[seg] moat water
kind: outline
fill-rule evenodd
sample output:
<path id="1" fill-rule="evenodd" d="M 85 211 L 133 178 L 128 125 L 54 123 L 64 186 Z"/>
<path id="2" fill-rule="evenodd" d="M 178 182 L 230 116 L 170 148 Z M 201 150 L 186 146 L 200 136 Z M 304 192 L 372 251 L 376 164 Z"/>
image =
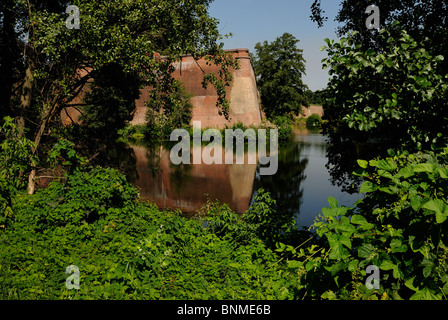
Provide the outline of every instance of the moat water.
<path id="1" fill-rule="evenodd" d="M 332 185 L 330 173 L 327 167 L 327 146 L 326 137 L 318 131 L 297 128 L 294 132 L 294 138 L 290 143 L 280 145 L 278 159 L 278 170 L 276 174 L 271 176 L 259 174 L 260 165 L 254 164 L 189 164 L 173 165 L 170 160 L 170 149 L 162 146 L 155 148 L 148 148 L 144 146 L 130 145 L 126 151 L 135 161 L 135 166 L 128 174 L 130 181 L 141 190 L 141 197 L 156 203 L 161 208 L 177 208 L 186 214 L 192 215 L 203 206 L 207 199 L 216 200 L 228 204 L 235 212 L 243 213 L 249 208 L 258 189 L 262 188 L 271 193 L 272 198 L 276 200 L 278 208 L 282 213 L 291 215 L 296 220 L 298 228 L 310 226 L 321 211 L 322 207 L 328 206 L 328 197 L 332 196 L 338 200 L 340 205 L 351 206 L 362 197 L 358 194 L 351 194 L 341 191 L 341 187 Z"/>

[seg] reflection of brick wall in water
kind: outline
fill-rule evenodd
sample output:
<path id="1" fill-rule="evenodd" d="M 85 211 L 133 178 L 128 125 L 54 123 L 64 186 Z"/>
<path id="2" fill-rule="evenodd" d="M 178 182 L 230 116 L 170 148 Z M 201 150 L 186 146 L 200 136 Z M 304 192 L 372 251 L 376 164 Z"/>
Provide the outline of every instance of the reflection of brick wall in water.
<path id="1" fill-rule="evenodd" d="M 185 212 L 192 213 L 201 208 L 207 199 L 203 194 L 209 194 L 212 201 L 218 198 L 221 202 L 229 204 L 232 210 L 242 213 L 248 209 L 253 189 L 253 183 L 257 166 L 252 164 L 232 165 L 220 165 L 212 164 L 190 165 L 189 169 L 184 168 L 177 173 L 169 158 L 170 151 L 159 148 L 156 155 L 148 158 L 147 151 L 144 147 L 132 146 L 136 157 L 136 166 L 138 173 L 138 178 L 133 184 L 141 189 L 140 193 L 142 197 L 155 203 L 162 208 L 179 208 Z"/>

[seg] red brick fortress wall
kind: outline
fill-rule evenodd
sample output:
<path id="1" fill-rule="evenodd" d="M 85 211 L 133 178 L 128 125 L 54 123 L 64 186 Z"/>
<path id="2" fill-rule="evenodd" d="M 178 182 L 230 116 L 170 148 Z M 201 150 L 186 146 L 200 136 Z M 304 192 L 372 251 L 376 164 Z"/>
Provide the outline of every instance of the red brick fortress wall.
<path id="1" fill-rule="evenodd" d="M 231 71 L 233 78 L 231 86 L 227 88 L 227 98 L 230 99 L 230 116 L 228 120 L 218 114 L 218 108 L 216 107 L 217 95 L 215 88 L 210 84 L 205 90 L 202 85 L 204 73 L 219 73 L 220 67 L 212 64 L 207 65 L 205 60 L 201 60 L 195 61 L 191 55 L 187 55 L 183 56 L 182 61 L 174 63 L 175 70 L 173 74 L 174 78 L 181 81 L 184 85 L 187 91 L 193 95 L 191 100 L 194 107 L 192 111 L 192 121 L 201 121 L 203 128 L 207 127 L 214 128 L 222 128 L 226 125 L 232 125 L 240 121 L 247 125 L 255 124 L 261 122 L 262 118 L 258 92 L 256 82 L 255 75 L 250 58 L 248 49 L 236 49 L 227 51 L 233 53 L 234 58 L 238 60 L 240 64 L 240 69 Z M 145 123 L 146 108 L 145 104 L 149 97 L 149 88 L 145 88 L 141 90 L 141 96 L 136 102 L 136 111 L 131 124 L 141 124 Z"/>

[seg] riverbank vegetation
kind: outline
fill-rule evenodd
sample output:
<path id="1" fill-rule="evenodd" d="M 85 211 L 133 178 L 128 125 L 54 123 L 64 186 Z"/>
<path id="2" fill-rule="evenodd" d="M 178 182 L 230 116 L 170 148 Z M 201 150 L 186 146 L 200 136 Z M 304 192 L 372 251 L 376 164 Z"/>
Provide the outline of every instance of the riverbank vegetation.
<path id="1" fill-rule="evenodd" d="M 172 132 L 177 129 L 184 129 L 191 136 L 193 136 L 193 128 L 191 125 L 187 124 L 177 127 L 166 126 L 159 124 L 129 125 L 119 131 L 119 135 L 124 141 L 157 144 L 165 143 L 170 141 L 170 137 Z M 257 124 L 247 125 L 241 122 L 237 122 L 231 126 L 227 125 L 223 129 L 211 128 L 201 128 L 200 135 L 203 136 L 205 132 L 210 130 L 217 131 L 224 137 L 226 130 L 240 130 L 244 133 L 248 130 L 253 130 L 254 134 L 253 138 L 257 139 L 259 134 L 258 130 L 262 129 L 266 130 L 266 136 L 269 141 L 270 130 L 274 129 L 278 130 L 278 140 L 280 143 L 289 141 L 292 137 L 292 133 L 293 121 L 289 118 L 284 116 L 282 117 L 276 117 L 272 122 L 265 120 Z"/>
<path id="2" fill-rule="evenodd" d="M 83 10 L 85 24 L 79 33 L 68 34 L 61 18 L 62 6 L 43 2 L 25 8 L 22 1 L 11 1 L 1 5 L 18 16 L 5 16 L 6 43 L 19 43 L 20 47 L 6 54 L 2 51 L 2 75 L 7 78 L 10 91 L 2 90 L 3 118 L 0 131 L 0 299 L 374 299 L 378 300 L 401 299 L 438 300 L 448 298 L 448 180 L 446 52 L 446 42 L 423 37 L 421 28 L 412 29 L 412 24 L 394 23 L 378 33 L 350 33 L 339 41 L 326 40 L 327 57 L 324 62 L 332 77 L 326 90 L 324 128 L 334 146 L 340 146 L 337 142 L 374 143 L 369 153 L 343 169 L 360 183 L 354 189 L 365 196 L 352 207 L 342 206 L 331 196 L 310 230 L 298 230 L 292 217 L 281 210 L 268 192 L 259 189 L 249 210 L 240 216 L 226 205 L 210 199 L 194 218 L 184 218 L 179 211 L 162 210 L 140 198 L 139 193 L 116 168 L 98 166 L 97 155 L 89 146 L 112 136 L 126 123 L 130 106 L 140 82 L 153 83 L 164 94 L 160 101 L 171 102 L 163 106 L 175 113 L 179 103 L 185 106 L 169 125 L 177 127 L 186 121 L 189 105 L 180 85 L 168 79 L 169 64 L 184 53 L 195 53 L 198 57 L 212 56 L 223 65 L 224 71 L 233 65 L 216 42 L 219 37 L 216 21 L 207 15 L 208 1 L 186 1 L 182 7 L 170 1 L 158 1 L 157 12 L 139 2 L 119 1 L 110 6 L 99 0 L 94 2 L 75 1 Z M 90 110 L 81 124 L 69 128 L 62 125 L 57 115 L 72 101 L 72 97 L 94 74 L 98 76 L 82 110 Z M 285 87 L 286 92 L 297 98 L 294 104 L 283 103 L 277 111 L 272 104 L 264 103 L 272 124 L 280 128 L 280 137 L 287 139 L 291 129 L 288 115 L 304 103 L 304 86 L 293 93 Z M 76 265 L 80 270 L 79 290 L 66 288 L 66 267 Z M 147 127 L 126 127 L 120 134 L 127 139 L 145 139 Z M 49 185 L 36 189 L 34 183 L 41 168 L 49 170 Z M 228 72 L 221 78 L 206 78 L 221 91 L 229 83 Z M 108 74 L 127 76 L 131 87 L 124 88 L 108 78 Z M 444 10 L 436 11 L 436 17 L 422 21 L 434 34 L 445 35 L 432 22 Z M 286 34 L 274 43 L 280 46 L 295 46 L 298 41 Z M 22 29 L 13 30 L 16 23 L 33 29 L 32 37 L 25 44 Z M 91 67 L 97 71 L 81 79 L 72 76 L 75 70 Z M 345 8 L 354 1 L 345 1 L 339 19 L 347 19 L 346 28 L 353 26 Z M 259 45 L 259 58 L 270 59 L 264 50 L 273 51 L 272 44 Z M 379 271 L 377 282 L 370 282 L 367 270 L 371 266 Z M 296 65 L 284 63 L 286 68 L 295 67 L 302 75 L 303 59 L 299 57 Z M 153 56 L 154 51 L 168 54 L 166 65 Z M 219 108 L 225 115 L 229 108 L 224 93 Z M 422 11 L 436 9 L 440 2 L 429 1 Z M 149 67 L 155 72 L 145 80 L 141 73 Z M 263 97 L 271 102 L 267 80 Z M 150 35 L 155 41 L 146 41 L 142 34 Z M 97 112 L 99 107 L 109 110 L 107 114 Z M 231 128 L 247 129 L 241 123 Z M 120 25 L 111 27 L 109 18 Z M 316 4 L 313 12 L 322 12 Z"/>

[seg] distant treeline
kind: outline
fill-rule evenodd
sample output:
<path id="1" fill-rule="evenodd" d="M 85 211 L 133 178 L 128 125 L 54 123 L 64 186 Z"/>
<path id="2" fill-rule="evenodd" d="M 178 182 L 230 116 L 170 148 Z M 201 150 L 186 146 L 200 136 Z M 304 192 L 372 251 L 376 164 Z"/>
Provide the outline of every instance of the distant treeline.
<path id="1" fill-rule="evenodd" d="M 326 89 L 322 90 L 318 90 L 314 91 L 314 92 L 308 89 L 308 90 L 305 91 L 304 94 L 308 100 L 309 104 L 314 105 L 322 105 L 324 104 L 327 92 Z"/>

